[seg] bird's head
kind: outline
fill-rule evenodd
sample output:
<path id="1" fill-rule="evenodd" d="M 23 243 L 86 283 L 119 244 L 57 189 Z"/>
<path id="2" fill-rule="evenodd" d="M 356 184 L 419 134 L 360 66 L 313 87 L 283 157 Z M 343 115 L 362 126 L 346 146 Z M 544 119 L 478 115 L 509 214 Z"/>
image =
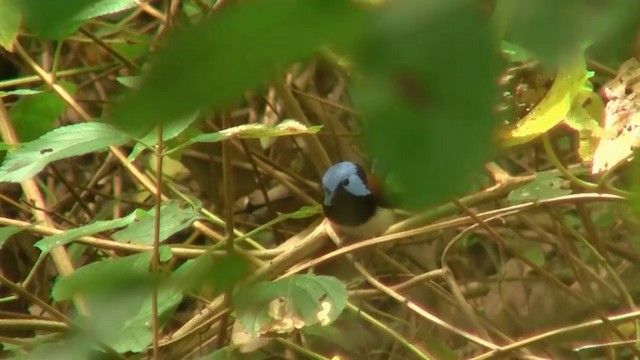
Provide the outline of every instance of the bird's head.
<path id="1" fill-rule="evenodd" d="M 380 227 L 375 224 L 368 224 L 371 220 L 376 219 L 379 212 L 379 208 L 384 205 L 384 198 L 379 190 L 378 183 L 372 176 L 367 174 L 361 166 L 349 161 L 345 161 L 332 165 L 323 176 L 322 183 L 324 192 L 323 209 L 325 216 L 333 223 L 337 225 L 342 229 L 346 229 L 365 226 L 375 230 Z M 389 223 L 384 225 L 388 227 Z"/>

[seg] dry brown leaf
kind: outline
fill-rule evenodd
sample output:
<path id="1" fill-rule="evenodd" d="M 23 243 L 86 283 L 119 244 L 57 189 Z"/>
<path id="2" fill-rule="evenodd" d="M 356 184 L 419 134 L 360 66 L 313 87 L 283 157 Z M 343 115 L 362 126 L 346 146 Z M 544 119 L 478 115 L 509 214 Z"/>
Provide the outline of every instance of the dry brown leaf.
<path id="1" fill-rule="evenodd" d="M 605 108 L 604 121 L 605 136 L 600 141 L 594 156 L 592 172 L 594 174 L 608 170 L 630 156 L 638 145 L 638 141 L 640 137 L 640 95 L 640 63 L 633 57 L 620 66 L 618 76 L 604 86 L 603 91 L 605 96 L 608 101 Z"/>
<path id="2" fill-rule="evenodd" d="M 281 334 L 285 333 L 289 333 L 297 329 L 300 329 L 306 325 L 294 308 L 291 300 L 280 296 L 269 303 L 268 313 L 275 321 L 262 327 L 260 332 L 261 334 L 270 333 L 277 333 Z"/>

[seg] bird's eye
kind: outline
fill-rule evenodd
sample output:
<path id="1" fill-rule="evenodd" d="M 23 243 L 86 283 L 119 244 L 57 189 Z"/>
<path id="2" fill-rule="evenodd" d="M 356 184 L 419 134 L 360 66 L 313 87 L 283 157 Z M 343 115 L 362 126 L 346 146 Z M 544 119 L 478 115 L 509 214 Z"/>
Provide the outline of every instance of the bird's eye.
<path id="1" fill-rule="evenodd" d="M 350 182 L 348 178 L 346 180 L 345 178 L 342 182 L 342 185 L 345 187 L 349 185 Z"/>

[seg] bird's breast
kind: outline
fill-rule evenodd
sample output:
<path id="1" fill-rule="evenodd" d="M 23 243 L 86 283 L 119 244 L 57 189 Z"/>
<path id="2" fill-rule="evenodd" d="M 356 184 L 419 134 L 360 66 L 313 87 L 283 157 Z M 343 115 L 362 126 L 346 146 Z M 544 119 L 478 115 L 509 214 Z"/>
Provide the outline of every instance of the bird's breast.
<path id="1" fill-rule="evenodd" d="M 336 224 L 336 227 L 341 231 L 356 238 L 363 239 L 374 237 L 383 234 L 394 222 L 394 213 L 392 209 L 387 208 L 377 207 L 371 217 L 363 223 L 358 225 L 346 225 Z"/>

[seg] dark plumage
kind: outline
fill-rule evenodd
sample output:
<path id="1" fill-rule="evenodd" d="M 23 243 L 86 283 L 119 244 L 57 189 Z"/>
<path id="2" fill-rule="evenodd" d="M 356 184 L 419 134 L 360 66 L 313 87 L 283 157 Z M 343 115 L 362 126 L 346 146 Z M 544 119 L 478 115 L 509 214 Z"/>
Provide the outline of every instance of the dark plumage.
<path id="1" fill-rule="evenodd" d="M 385 231 L 393 222 L 393 212 L 388 206 L 386 199 L 380 191 L 380 187 L 376 180 L 365 172 L 359 165 L 349 161 L 344 161 L 331 166 L 324 175 L 322 181 L 324 191 L 323 210 L 326 217 L 341 230 L 345 233 L 359 237 L 368 237 L 377 235 Z"/>

